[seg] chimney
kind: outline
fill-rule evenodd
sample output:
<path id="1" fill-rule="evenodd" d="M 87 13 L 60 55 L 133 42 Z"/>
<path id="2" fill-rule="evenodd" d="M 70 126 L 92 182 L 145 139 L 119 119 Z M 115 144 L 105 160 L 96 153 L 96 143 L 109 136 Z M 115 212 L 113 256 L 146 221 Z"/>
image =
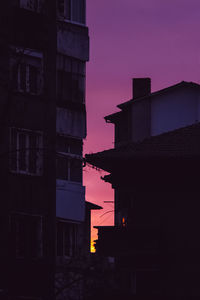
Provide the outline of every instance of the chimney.
<path id="1" fill-rule="evenodd" d="M 133 99 L 137 99 L 136 98 L 145 96 L 151 93 L 151 78 L 133 78 Z"/>

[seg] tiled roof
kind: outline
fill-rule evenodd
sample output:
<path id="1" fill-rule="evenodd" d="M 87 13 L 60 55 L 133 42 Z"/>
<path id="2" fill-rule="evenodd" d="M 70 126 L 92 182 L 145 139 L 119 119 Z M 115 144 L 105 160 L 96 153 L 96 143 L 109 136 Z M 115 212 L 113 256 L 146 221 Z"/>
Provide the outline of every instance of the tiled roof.
<path id="1" fill-rule="evenodd" d="M 157 157 L 192 157 L 196 156 L 200 157 L 200 123 L 196 123 L 196 124 L 182 128 L 159 135 L 151 137 L 140 142 L 134 143 L 129 143 L 124 146 L 92 154 L 85 155 L 86 162 L 104 170 L 109 172 L 113 168 L 113 163 L 125 160 L 133 159 Z"/>

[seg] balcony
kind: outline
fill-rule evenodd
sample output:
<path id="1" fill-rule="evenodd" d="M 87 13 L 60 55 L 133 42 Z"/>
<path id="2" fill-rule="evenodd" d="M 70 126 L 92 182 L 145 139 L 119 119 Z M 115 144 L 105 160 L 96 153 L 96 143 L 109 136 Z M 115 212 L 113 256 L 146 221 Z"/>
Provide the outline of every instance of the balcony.
<path id="1" fill-rule="evenodd" d="M 57 114 L 56 129 L 58 134 L 72 136 L 78 138 L 85 138 L 86 136 L 86 117 L 85 112 L 79 111 L 73 111 L 68 109 L 60 108 L 57 107 Z"/>
<path id="2" fill-rule="evenodd" d="M 70 220 L 80 222 L 84 221 L 85 215 L 85 187 L 83 186 L 79 183 L 62 180 L 57 180 L 56 183 L 56 217 Z"/>
<path id="3" fill-rule="evenodd" d="M 58 23 L 57 28 L 57 46 L 58 52 L 62 54 L 67 56 L 76 58 L 83 61 L 88 61 L 89 59 L 89 42 L 88 31 L 87 27 L 83 27 L 68 23 L 64 22 L 66 23 Z"/>

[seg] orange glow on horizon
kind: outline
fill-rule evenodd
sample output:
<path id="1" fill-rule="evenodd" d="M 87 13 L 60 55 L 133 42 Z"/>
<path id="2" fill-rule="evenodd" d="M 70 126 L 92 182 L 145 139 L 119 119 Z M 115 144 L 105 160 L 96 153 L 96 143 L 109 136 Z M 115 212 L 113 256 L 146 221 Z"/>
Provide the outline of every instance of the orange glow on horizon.
<path id="1" fill-rule="evenodd" d="M 98 239 L 98 230 L 93 227 L 95 226 L 99 226 L 114 225 L 114 214 L 111 212 L 107 214 L 103 214 L 108 211 L 113 210 L 114 203 L 104 203 L 104 201 L 113 201 L 114 197 L 114 193 L 112 188 L 111 188 L 110 184 L 106 184 L 100 177 L 107 173 L 102 171 L 98 171 L 87 166 L 83 170 L 83 181 L 84 179 L 83 185 L 86 186 L 86 201 L 99 205 L 104 209 L 96 210 L 91 210 L 91 237 L 90 252 L 95 253 L 94 241 Z"/>

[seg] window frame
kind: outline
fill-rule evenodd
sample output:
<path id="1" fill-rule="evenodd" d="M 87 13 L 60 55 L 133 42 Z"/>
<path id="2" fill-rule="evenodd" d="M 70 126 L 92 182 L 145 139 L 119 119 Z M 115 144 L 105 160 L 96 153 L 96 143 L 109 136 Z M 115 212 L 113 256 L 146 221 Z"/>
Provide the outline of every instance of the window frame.
<path id="1" fill-rule="evenodd" d="M 72 57 L 60 54 L 58 54 L 57 59 L 57 68 L 56 72 L 57 80 L 57 85 L 56 90 L 57 98 L 58 102 L 65 103 L 69 103 L 71 102 L 76 103 L 85 104 L 86 77 L 86 62 Z M 73 85 L 77 83 L 77 87 Z"/>
<path id="2" fill-rule="evenodd" d="M 17 81 L 18 91 L 24 93 L 28 93 L 34 95 L 38 95 L 39 91 L 39 79 L 37 73 L 38 75 L 38 68 L 35 67 L 35 66 L 28 64 L 25 63 L 25 64 L 19 64 L 17 71 Z M 33 66 L 37 71 L 36 72 L 36 90 L 35 92 L 31 91 L 31 79 L 30 70 Z M 21 78 L 21 69 L 23 65 L 25 66 L 25 89 L 22 89 L 21 86 L 22 83 Z"/>
<path id="3" fill-rule="evenodd" d="M 67 160 L 67 173 L 66 171 L 67 177 L 65 178 L 60 178 L 56 176 L 56 179 L 60 180 L 64 180 L 77 183 L 82 183 L 82 167 L 81 170 L 81 180 L 72 180 L 72 176 L 71 172 L 73 163 L 75 161 L 79 162 L 78 161 L 82 162 L 83 160 L 83 158 L 77 155 L 68 153 L 57 152 L 56 159 L 57 161 L 59 158 L 63 158 Z"/>
<path id="4" fill-rule="evenodd" d="M 73 162 L 76 161 L 81 163 L 83 161 L 82 154 L 83 148 L 83 144 L 82 139 L 79 139 L 71 138 L 61 135 L 57 135 L 56 148 L 57 148 L 56 153 L 56 161 L 60 158 L 66 159 L 67 163 L 67 167 L 66 178 L 58 178 L 56 173 L 56 179 L 60 180 L 64 180 L 77 183 L 82 183 L 82 176 L 83 178 L 82 169 L 82 165 L 81 168 L 81 176 L 80 180 L 75 180 L 77 181 L 71 180 L 72 178 L 71 169 L 72 171 Z M 63 138 L 66 142 L 66 150 L 64 153 L 64 149 L 59 149 L 58 140 L 59 138 Z M 77 148 L 80 146 L 80 152 L 78 151 L 80 154 L 74 153 L 74 146 L 73 142 L 80 142 L 80 144 Z"/>
<path id="5" fill-rule="evenodd" d="M 13 235 L 14 248 L 15 254 L 16 259 L 40 259 L 44 257 L 44 223 L 43 216 L 41 215 L 31 214 L 19 212 L 12 211 L 10 215 L 9 216 L 10 230 Z M 20 227 L 20 223 L 24 218 L 24 224 L 26 224 L 26 228 L 31 225 L 26 223 L 27 218 L 29 221 L 31 217 L 33 221 L 33 218 L 37 219 L 37 221 L 39 221 L 37 230 L 38 229 L 40 228 L 41 229 L 37 231 L 37 242 L 38 242 L 37 246 L 38 246 L 36 255 L 33 255 L 33 252 L 27 252 L 27 245 L 31 244 L 30 243 L 29 236 L 31 236 L 26 233 L 25 232 L 25 237 L 28 239 L 23 243 L 25 244 L 24 249 L 24 255 L 20 255 L 20 233 L 19 229 Z M 14 227 L 12 226 L 15 225 Z M 12 230 L 14 229 L 15 231 Z"/>
<path id="6" fill-rule="evenodd" d="M 10 127 L 10 132 L 9 145 L 10 149 L 9 154 L 9 168 L 12 173 L 27 175 L 38 176 L 42 176 L 43 174 L 43 133 L 40 131 L 36 131 L 25 129 L 13 127 Z M 35 172 L 31 172 L 30 169 L 30 159 L 31 155 L 30 140 L 31 136 L 35 136 L 36 140 L 36 159 Z M 25 151 L 25 162 L 26 170 L 22 170 L 20 167 L 20 159 L 21 151 Z M 26 146 L 25 150 L 19 148 L 19 139 L 21 134 L 25 135 L 25 142 Z M 15 155 L 13 159 L 13 152 L 16 152 L 16 169 L 14 169 L 12 165 L 13 161 L 11 160 L 15 159 Z M 14 145 L 13 144 L 13 132 L 16 136 L 16 144 Z M 13 147 L 16 146 L 16 147 L 14 151 Z"/>
<path id="7" fill-rule="evenodd" d="M 10 68 L 12 71 L 11 77 L 15 91 L 26 94 L 31 95 L 38 96 L 42 94 L 44 86 L 43 69 L 43 56 L 42 52 L 27 48 L 26 49 L 19 47 L 17 47 L 11 46 L 12 54 L 10 58 Z M 35 68 L 37 72 L 36 73 L 36 91 L 31 91 L 30 74 L 30 70 L 31 68 Z M 21 70 L 22 66 L 25 66 L 25 89 L 21 88 Z"/>
<path id="8" fill-rule="evenodd" d="M 66 22 L 79 25 L 79 26 L 83 26 L 86 27 L 86 0 L 81 0 L 85 3 L 83 3 L 84 11 L 83 22 L 75 21 L 73 19 L 73 0 L 63 0 L 63 5 L 64 9 L 63 14 L 60 14 L 58 4 L 59 6 L 58 2 L 61 0 L 57 0 L 57 14 L 58 18 L 62 20 L 62 21 L 64 20 Z M 67 19 L 66 14 L 67 6 L 66 1 L 69 1 L 70 7 L 70 14 L 69 12 L 70 17 L 68 18 Z"/>
<path id="9" fill-rule="evenodd" d="M 56 225 L 56 257 L 59 257 L 70 258 L 74 256 L 75 256 L 77 249 L 78 244 L 77 241 L 77 225 L 76 223 L 68 222 L 64 220 L 57 220 Z M 58 255 L 58 233 L 58 228 L 60 224 L 62 227 L 62 254 L 60 255 Z M 69 242 L 67 251 L 68 251 L 69 255 L 66 254 L 66 250 L 65 247 L 66 245 L 65 236 L 67 229 L 66 227 L 65 229 L 65 225 L 68 225 L 69 227 Z"/>
<path id="10" fill-rule="evenodd" d="M 43 0 L 34 0 L 34 3 L 33 4 L 34 8 L 29 5 L 30 1 L 30 0 L 20 0 L 20 8 L 21 8 L 32 11 L 36 13 L 40 13 L 42 12 Z M 31 0 L 32 2 L 33 0 Z"/>

